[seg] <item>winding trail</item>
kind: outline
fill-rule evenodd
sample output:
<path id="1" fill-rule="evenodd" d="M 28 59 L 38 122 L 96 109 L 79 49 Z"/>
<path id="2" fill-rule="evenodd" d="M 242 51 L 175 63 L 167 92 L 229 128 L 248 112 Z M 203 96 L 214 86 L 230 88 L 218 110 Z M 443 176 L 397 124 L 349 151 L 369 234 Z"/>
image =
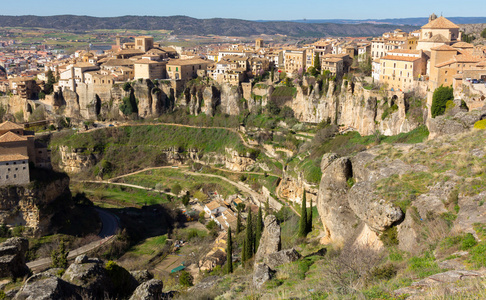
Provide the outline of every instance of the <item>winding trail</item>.
<path id="1" fill-rule="evenodd" d="M 73 259 L 79 255 L 84 254 L 93 250 L 114 239 L 116 232 L 119 227 L 119 221 L 117 216 L 111 213 L 99 208 L 94 208 L 98 213 L 102 223 L 102 227 L 98 235 L 102 239 L 88 244 L 78 248 L 70 251 L 68 255 L 68 259 Z M 27 265 L 31 270 L 35 271 L 41 270 L 50 266 L 52 261 L 51 258 L 43 258 L 34 261 L 28 262 Z"/>

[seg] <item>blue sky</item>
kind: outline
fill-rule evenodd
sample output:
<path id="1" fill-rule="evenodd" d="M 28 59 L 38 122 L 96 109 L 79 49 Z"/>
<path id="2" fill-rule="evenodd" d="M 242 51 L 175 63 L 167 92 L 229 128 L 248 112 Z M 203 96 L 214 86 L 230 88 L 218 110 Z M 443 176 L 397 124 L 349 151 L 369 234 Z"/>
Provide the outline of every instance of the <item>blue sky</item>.
<path id="1" fill-rule="evenodd" d="M 160 16 L 183 15 L 198 18 L 213 18 L 217 17 L 253 20 L 281 20 L 310 19 L 369 19 L 415 17 L 425 17 L 434 12 L 439 16 L 442 12 L 445 17 L 484 17 L 486 12 L 486 0 L 464 0 L 459 2 L 451 0 L 443 0 L 439 2 L 418 0 L 396 1 L 386 0 L 349 0 L 345 1 L 327 0 L 274 0 L 270 1 L 258 0 L 146 0 L 135 1 L 121 0 L 23 0 L 15 1 L 2 0 L 1 15 L 44 15 L 69 14 L 105 17 L 128 15 L 145 15 Z"/>

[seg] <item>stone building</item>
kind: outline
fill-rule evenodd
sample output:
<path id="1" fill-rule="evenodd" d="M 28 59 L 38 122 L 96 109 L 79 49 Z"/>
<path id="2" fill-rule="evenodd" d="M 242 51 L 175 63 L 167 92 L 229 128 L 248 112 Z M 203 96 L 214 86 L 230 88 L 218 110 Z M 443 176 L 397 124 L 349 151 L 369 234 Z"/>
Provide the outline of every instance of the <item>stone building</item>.
<path id="1" fill-rule="evenodd" d="M 0 186 L 17 184 L 20 185 L 30 182 L 29 173 L 29 163 L 39 168 L 51 168 L 50 157 L 50 153 L 46 146 L 39 142 L 36 142 L 33 133 L 24 130 L 23 126 L 7 121 L 0 124 Z"/>
<path id="2" fill-rule="evenodd" d="M 305 48 L 300 50 L 287 50 L 285 53 L 285 59 L 284 57 L 285 65 L 285 71 L 289 77 L 290 77 L 299 73 L 299 72 L 303 73 L 306 68 L 306 52 Z"/>
<path id="3" fill-rule="evenodd" d="M 413 89 L 418 79 L 426 74 L 427 57 L 423 51 L 419 50 L 395 50 L 390 52 L 380 60 L 381 65 L 380 76 L 380 82 L 387 83 L 390 89 L 397 91 L 398 90 L 406 91 Z"/>
<path id="4" fill-rule="evenodd" d="M 180 80 L 185 82 L 197 77 L 197 70 L 206 70 L 208 65 L 213 62 L 201 59 L 189 59 L 185 60 L 179 59 L 174 59 L 167 62 L 166 69 L 168 77 L 173 80 Z"/>

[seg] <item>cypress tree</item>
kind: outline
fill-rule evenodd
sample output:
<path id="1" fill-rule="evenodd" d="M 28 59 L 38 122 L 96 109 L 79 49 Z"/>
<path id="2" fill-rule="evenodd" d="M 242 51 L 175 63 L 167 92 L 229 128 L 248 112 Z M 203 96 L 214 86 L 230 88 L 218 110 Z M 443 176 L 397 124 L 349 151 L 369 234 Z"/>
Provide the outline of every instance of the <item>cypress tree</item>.
<path id="1" fill-rule="evenodd" d="M 240 214 L 241 210 L 238 210 L 237 218 L 236 231 L 237 236 L 241 231 L 242 224 L 241 223 L 241 216 Z"/>
<path id="2" fill-rule="evenodd" d="M 246 233 L 245 246 L 246 246 L 245 250 L 246 254 L 246 258 L 249 259 L 253 256 L 254 250 L 254 244 L 253 225 L 252 219 L 251 208 L 248 213 L 248 216 L 246 228 Z"/>
<path id="3" fill-rule="evenodd" d="M 263 225 L 262 210 L 260 206 L 258 213 L 255 234 L 255 252 L 259 251 L 258 250 L 260 240 L 262 235 L 263 229 Z"/>
<path id="4" fill-rule="evenodd" d="M 233 273 L 232 253 L 232 242 L 231 231 L 231 227 L 228 228 L 227 239 L 227 273 Z"/>
<path id="5" fill-rule="evenodd" d="M 321 68 L 320 57 L 319 52 L 316 52 L 314 58 L 314 67 L 318 74 L 319 73 L 320 75 Z"/>
<path id="6" fill-rule="evenodd" d="M 306 194 L 304 190 L 302 201 L 301 216 L 299 223 L 299 231 L 298 233 L 299 237 L 305 237 L 307 234 L 307 221 L 308 223 L 307 216 L 306 198 Z"/>
<path id="7" fill-rule="evenodd" d="M 246 239 L 244 239 L 243 242 L 241 253 L 241 259 L 243 263 L 246 262 L 247 258 L 246 245 Z"/>
<path id="8" fill-rule="evenodd" d="M 310 204 L 310 208 L 307 215 L 308 217 L 307 224 L 307 228 L 306 233 L 310 233 L 312 231 L 312 227 L 313 211 L 312 203 L 312 199 L 311 197 Z"/>

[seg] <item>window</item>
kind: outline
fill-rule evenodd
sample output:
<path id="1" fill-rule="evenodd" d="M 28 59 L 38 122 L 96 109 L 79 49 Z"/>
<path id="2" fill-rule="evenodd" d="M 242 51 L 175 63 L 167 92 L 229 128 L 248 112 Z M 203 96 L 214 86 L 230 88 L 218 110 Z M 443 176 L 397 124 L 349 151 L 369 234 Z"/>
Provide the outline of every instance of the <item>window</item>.
<path id="1" fill-rule="evenodd" d="M 25 168 L 27 167 L 23 167 L 23 170 L 27 169 Z"/>
<path id="2" fill-rule="evenodd" d="M 16 174 L 14 174 L 14 178 L 16 178 Z"/>
<path id="3" fill-rule="evenodd" d="M 13 162 L 14 165 L 16 165 L 16 162 Z"/>

